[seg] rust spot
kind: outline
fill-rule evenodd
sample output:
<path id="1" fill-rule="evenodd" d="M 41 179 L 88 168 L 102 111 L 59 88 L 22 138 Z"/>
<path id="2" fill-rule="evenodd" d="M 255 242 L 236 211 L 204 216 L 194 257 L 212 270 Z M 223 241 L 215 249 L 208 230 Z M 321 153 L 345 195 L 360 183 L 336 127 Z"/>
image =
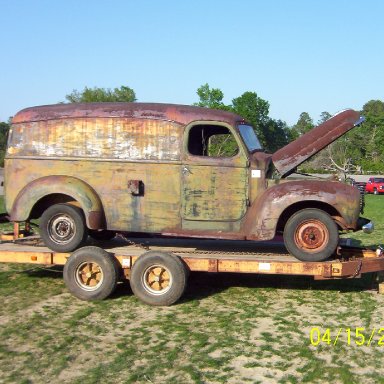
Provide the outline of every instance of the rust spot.
<path id="1" fill-rule="evenodd" d="M 241 121 L 242 117 L 229 112 L 212 110 L 205 108 L 191 106 L 153 103 L 77 103 L 73 104 L 61 104 L 26 108 L 15 115 L 11 123 L 15 124 L 24 122 L 43 121 L 61 119 L 86 118 L 110 118 L 112 117 L 161 120 L 176 121 L 183 124 L 198 120 L 214 120 L 226 122 L 231 125 L 235 125 L 236 121 Z"/>
<path id="2" fill-rule="evenodd" d="M 89 214 L 88 221 L 90 229 L 96 229 L 103 228 L 105 224 L 104 224 L 103 220 L 104 221 L 103 213 L 99 211 L 90 211 Z"/>
<path id="3" fill-rule="evenodd" d="M 208 264 L 208 272 L 218 272 L 218 260 L 216 259 L 209 259 Z"/>

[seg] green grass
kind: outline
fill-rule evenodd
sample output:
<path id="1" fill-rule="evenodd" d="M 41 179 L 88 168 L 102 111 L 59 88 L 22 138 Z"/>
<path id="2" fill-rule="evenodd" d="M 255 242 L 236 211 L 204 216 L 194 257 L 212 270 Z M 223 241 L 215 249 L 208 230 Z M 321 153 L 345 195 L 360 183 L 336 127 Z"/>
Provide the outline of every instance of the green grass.
<path id="1" fill-rule="evenodd" d="M 333 339 L 340 329 L 364 327 L 367 332 L 384 327 L 384 297 L 372 291 L 370 276 L 360 280 L 313 281 L 309 278 L 257 275 L 192 273 L 186 293 L 178 304 L 167 308 L 157 308 L 144 305 L 133 296 L 128 284 L 120 284 L 111 299 L 92 303 L 79 301 L 67 292 L 60 273 L 32 268 L 28 265 L 0 264 L 0 383 L 7 383 L 186 383 L 262 383 L 266 382 L 289 383 L 360 383 L 372 383 L 383 382 L 384 372 L 382 365 L 384 346 L 377 346 L 378 336 L 372 345 L 360 347 L 352 341 L 349 346 L 345 330 L 336 346 L 323 342 L 316 346 L 311 345 L 309 337 L 311 328 L 318 327 L 324 332 L 329 327 Z M 384 205 L 384 196 L 368 196 L 365 216 L 375 220 L 376 230 L 373 235 L 348 234 L 358 245 L 371 246 L 384 243 L 382 214 Z"/>
<path id="2" fill-rule="evenodd" d="M 0 233 L 13 233 L 13 224 L 11 223 L 0 223 Z M 5 207 L 4 197 L 0 195 L 0 213 L 4 213 L 6 212 Z M 32 220 L 31 223 L 34 224 L 38 224 L 38 220 Z M 33 227 L 32 226 L 32 231 L 34 231 Z"/>
<path id="3" fill-rule="evenodd" d="M 366 203 L 364 212 L 363 216 L 370 219 L 374 222 L 375 228 L 374 232 L 371 234 L 366 234 L 361 231 L 345 235 L 345 237 L 349 237 L 353 239 L 353 245 L 360 246 L 371 247 L 375 247 L 378 245 L 384 245 L 384 195 L 365 195 Z"/>
<path id="4" fill-rule="evenodd" d="M 13 225 L 10 223 L 0 223 L 0 233 L 9 232 L 9 231 L 13 231 Z M 4 213 L 6 212 L 5 209 L 4 199 L 3 196 L 0 196 L 0 213 Z"/>

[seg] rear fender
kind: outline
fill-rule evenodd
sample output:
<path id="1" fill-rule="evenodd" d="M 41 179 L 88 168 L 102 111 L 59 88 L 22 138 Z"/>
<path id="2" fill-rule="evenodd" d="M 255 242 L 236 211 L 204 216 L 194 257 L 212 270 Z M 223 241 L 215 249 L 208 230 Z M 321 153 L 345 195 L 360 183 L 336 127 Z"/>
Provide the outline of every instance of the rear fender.
<path id="1" fill-rule="evenodd" d="M 105 227 L 105 219 L 102 204 L 96 192 L 86 183 L 78 178 L 67 176 L 48 176 L 34 180 L 22 189 L 16 198 L 12 208 L 10 216 L 11 220 L 17 222 L 24 221 L 28 219 L 34 206 L 44 197 L 54 194 L 59 194 L 66 195 L 70 197 L 79 204 L 80 208 L 84 211 L 87 225 L 90 229 L 97 229 Z"/>

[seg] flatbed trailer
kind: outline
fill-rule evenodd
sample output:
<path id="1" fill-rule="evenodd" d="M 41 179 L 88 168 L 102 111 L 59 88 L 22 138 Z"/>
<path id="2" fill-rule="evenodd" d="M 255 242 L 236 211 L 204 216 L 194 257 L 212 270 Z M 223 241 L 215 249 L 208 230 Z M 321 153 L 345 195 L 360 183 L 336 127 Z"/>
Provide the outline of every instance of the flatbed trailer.
<path id="1" fill-rule="evenodd" d="M 311 276 L 315 279 L 331 279 L 356 278 L 365 273 L 384 271 L 384 255 L 380 249 L 376 250 L 340 246 L 334 259 L 321 262 L 302 262 L 289 255 L 281 243 L 263 243 L 231 241 L 155 238 L 128 239 L 121 237 L 111 241 L 83 247 L 70 254 L 54 252 L 43 246 L 38 236 L 30 236 L 22 239 L 4 241 L 0 242 L 0 262 L 15 263 L 25 263 L 43 265 L 63 265 L 64 280 L 70 292 L 82 300 L 104 299 L 112 293 L 119 281 L 129 279 L 133 293 L 141 300 L 152 305 L 171 305 L 181 297 L 186 287 L 189 272 L 227 272 L 284 275 Z"/>

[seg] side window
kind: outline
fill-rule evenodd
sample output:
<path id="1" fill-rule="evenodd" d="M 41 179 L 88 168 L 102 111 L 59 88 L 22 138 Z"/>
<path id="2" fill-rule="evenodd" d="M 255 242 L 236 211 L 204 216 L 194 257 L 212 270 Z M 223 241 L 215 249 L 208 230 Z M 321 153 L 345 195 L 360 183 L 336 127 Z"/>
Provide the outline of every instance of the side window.
<path id="1" fill-rule="evenodd" d="M 192 155 L 198 156 L 219 157 L 233 157 L 238 153 L 239 149 L 236 141 L 233 135 L 228 128 L 217 125 L 195 125 L 189 130 L 188 145 L 188 152 Z"/>

